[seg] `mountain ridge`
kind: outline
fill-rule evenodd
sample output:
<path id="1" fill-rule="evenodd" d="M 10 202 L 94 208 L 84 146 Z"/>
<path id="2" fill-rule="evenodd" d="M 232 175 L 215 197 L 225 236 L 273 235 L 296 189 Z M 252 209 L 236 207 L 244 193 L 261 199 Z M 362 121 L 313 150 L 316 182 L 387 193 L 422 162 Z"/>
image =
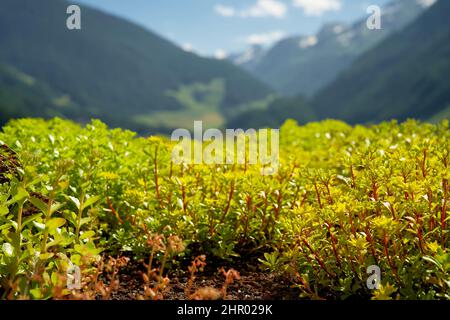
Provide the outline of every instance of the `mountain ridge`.
<path id="1" fill-rule="evenodd" d="M 412 21 L 425 10 L 426 5 L 419 0 L 393 0 L 382 8 L 383 30 L 370 31 L 366 27 L 366 18 L 360 19 L 353 23 L 334 22 L 326 24 L 314 35 L 308 35 L 294 36 L 283 39 L 265 52 L 264 56 L 255 62 L 251 61 L 242 65 L 258 78 L 262 80 L 277 90 L 282 94 L 290 96 L 301 95 L 309 98 L 335 79 L 339 73 L 352 64 L 358 56 L 370 49 L 394 32 L 398 31 Z"/>
<path id="2" fill-rule="evenodd" d="M 246 72 L 228 62 L 205 58 L 186 52 L 172 43 L 149 30 L 116 16 L 82 5 L 82 30 L 67 30 L 66 23 L 68 2 L 61 0 L 43 0 L 38 2 L 30 0 L 2 0 L 0 6 L 0 63 L 14 67 L 23 72 L 52 87 L 54 91 L 63 93 L 82 109 L 85 118 L 96 117 L 107 119 L 114 125 L 120 125 L 130 115 L 152 114 L 153 112 L 186 110 L 185 106 L 171 96 L 170 92 L 194 83 L 208 83 L 214 79 L 222 79 L 225 84 L 225 93 L 219 107 L 223 110 L 245 103 L 264 98 L 272 93 L 272 89 Z M 126 125 L 131 126 L 127 119 Z"/>
<path id="3" fill-rule="evenodd" d="M 444 111 L 450 104 L 450 28 L 448 28 L 448 18 L 450 14 L 450 2 L 441 0 L 423 14 L 415 21 L 406 28 L 386 39 L 375 48 L 361 56 L 350 68 L 345 71 L 331 84 L 318 93 L 313 102 L 314 109 L 321 118 L 337 118 L 353 123 L 375 122 L 395 118 L 401 121 L 410 118 L 427 120 Z"/>

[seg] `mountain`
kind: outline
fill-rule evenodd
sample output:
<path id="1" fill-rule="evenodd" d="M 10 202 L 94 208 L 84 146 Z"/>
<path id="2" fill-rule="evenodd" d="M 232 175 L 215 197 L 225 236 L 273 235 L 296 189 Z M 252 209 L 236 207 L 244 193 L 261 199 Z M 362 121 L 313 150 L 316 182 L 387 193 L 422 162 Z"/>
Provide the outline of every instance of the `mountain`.
<path id="1" fill-rule="evenodd" d="M 323 118 L 339 118 L 352 123 L 367 122 L 374 122 L 394 118 L 401 120 L 409 118 L 416 118 L 426 120 L 437 117 L 448 117 L 450 102 L 450 29 L 449 25 L 450 7 L 450 1 L 440 0 L 416 20 L 401 31 L 386 39 L 375 48 L 364 54 L 348 69 L 344 72 L 330 85 L 318 93 L 314 100 L 314 106 L 316 114 Z"/>
<path id="2" fill-rule="evenodd" d="M 228 119 L 227 127 L 234 128 L 241 128 L 245 129 L 252 128 L 280 128 L 288 118 L 296 120 L 299 124 L 303 124 L 317 120 L 315 113 L 308 102 L 304 98 L 276 97 L 263 106 L 248 109 L 241 112 Z"/>
<path id="3" fill-rule="evenodd" d="M 7 120 L 13 118 L 37 116 L 46 117 L 52 117 L 56 116 L 65 117 L 69 117 L 75 119 L 79 118 L 81 114 L 79 107 L 70 101 L 66 95 L 56 92 L 46 84 L 38 81 L 32 77 L 8 65 L 0 65 L 0 125 L 4 125 Z"/>
<path id="4" fill-rule="evenodd" d="M 252 70 L 254 68 L 260 63 L 267 51 L 263 46 L 259 45 L 251 45 L 247 50 L 242 53 L 232 54 L 226 58 L 238 66 L 248 70 Z"/>
<path id="5" fill-rule="evenodd" d="M 134 127 L 146 125 L 137 122 L 145 116 L 151 118 L 160 112 L 177 112 L 190 113 L 189 106 L 202 104 L 204 95 L 216 94 L 215 104 L 210 111 L 219 114 L 223 111 L 254 100 L 263 99 L 273 91 L 267 86 L 230 62 L 204 58 L 184 51 L 172 43 L 145 29 L 127 21 L 81 5 L 82 30 L 68 30 L 66 26 L 68 2 L 61 0 L 0 0 L 0 63 L 32 78 L 36 83 L 40 83 L 50 91 L 63 95 L 67 104 L 78 106 L 84 119 L 99 117 L 114 125 Z M 48 115 L 44 107 L 36 104 L 33 114 Z M 2 109 L 2 114 L 12 114 L 7 112 Z M 9 102 L 13 103 L 14 99 L 9 98 Z M 8 105 L 9 110 L 15 106 Z"/>
<path id="6" fill-rule="evenodd" d="M 351 25 L 340 23 L 330 23 L 324 26 L 315 36 L 297 36 L 284 39 L 279 42 L 261 57 L 255 61 L 247 62 L 244 66 L 257 77 L 273 87 L 283 94 L 288 95 L 302 95 L 310 98 L 319 90 L 333 81 L 340 72 L 349 66 L 363 53 L 372 48 L 381 41 L 393 33 L 401 29 L 416 18 L 420 14 L 431 4 L 432 0 L 395 0 L 382 8 L 382 30 L 369 30 L 366 25 L 366 17 Z"/>

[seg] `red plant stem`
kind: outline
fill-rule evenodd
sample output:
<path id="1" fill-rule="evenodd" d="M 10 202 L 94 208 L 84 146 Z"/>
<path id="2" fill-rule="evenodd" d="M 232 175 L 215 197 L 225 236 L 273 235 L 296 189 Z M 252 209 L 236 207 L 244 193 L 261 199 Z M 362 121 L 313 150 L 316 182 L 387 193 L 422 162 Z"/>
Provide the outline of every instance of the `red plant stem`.
<path id="1" fill-rule="evenodd" d="M 372 188 L 373 198 L 374 198 L 376 202 L 377 201 L 379 200 L 378 191 L 378 186 L 376 182 L 374 180 L 372 184 Z"/>
<path id="2" fill-rule="evenodd" d="M 428 204 L 429 212 L 432 213 L 433 195 L 433 194 L 431 190 L 432 189 L 428 189 L 427 195 L 428 199 Z M 434 230 L 435 226 L 435 219 L 434 215 L 432 215 L 430 216 L 429 225 L 429 230 Z"/>
<path id="3" fill-rule="evenodd" d="M 370 244 L 371 252 L 373 256 L 376 263 L 377 264 L 378 264 L 378 260 L 376 254 L 374 246 L 373 239 L 370 233 L 369 227 L 367 225 L 366 230 L 366 239 L 369 243 Z"/>
<path id="4" fill-rule="evenodd" d="M 421 163 L 421 167 L 423 178 L 426 178 L 427 176 L 426 159 L 427 161 L 427 151 L 425 148 L 423 151 L 423 159 Z"/>
<path id="5" fill-rule="evenodd" d="M 278 221 L 279 215 L 281 210 L 282 202 L 282 193 L 280 190 L 277 197 L 277 206 L 275 210 L 275 221 Z"/>
<path id="6" fill-rule="evenodd" d="M 419 247 L 421 251 L 422 254 L 424 254 L 423 243 L 423 238 L 422 229 L 420 223 L 419 224 L 419 225 L 417 233 L 419 241 Z"/>
<path id="7" fill-rule="evenodd" d="M 387 235 L 385 233 L 384 238 L 384 251 L 387 258 L 388 263 L 394 275 L 399 286 L 402 286 L 402 283 L 398 275 L 397 270 L 394 264 L 393 264 L 389 254 L 388 247 L 389 243 L 389 239 Z"/>
<path id="8" fill-rule="evenodd" d="M 388 262 L 392 269 L 392 265 L 388 249 L 389 240 L 387 235 L 385 233 L 383 242 L 384 246 L 384 251 L 387 258 Z"/>
<path id="9" fill-rule="evenodd" d="M 314 185 L 317 197 L 317 199 L 320 209 L 323 209 L 323 206 L 322 206 L 320 193 L 318 189 L 317 183 L 318 182 L 314 181 Z"/>
<path id="10" fill-rule="evenodd" d="M 300 189 L 300 187 L 301 186 L 297 185 L 295 195 L 291 205 L 291 208 L 289 209 L 293 210 L 295 207 L 295 205 L 297 201 Z"/>
<path id="11" fill-rule="evenodd" d="M 373 181 L 372 184 L 372 191 L 374 200 L 377 202 L 379 201 L 379 197 L 378 192 L 379 187 L 376 182 L 377 181 Z M 376 211 L 379 217 L 381 215 L 381 211 L 378 205 L 376 207 Z"/>
<path id="12" fill-rule="evenodd" d="M 336 258 L 336 260 L 341 270 L 342 270 L 342 266 L 341 261 L 338 254 L 336 246 L 336 242 L 337 242 L 335 237 L 331 230 L 331 226 L 328 222 L 327 225 L 328 231 L 330 234 L 330 235 L 332 242 L 332 246 L 334 254 Z"/>
<path id="13" fill-rule="evenodd" d="M 301 207 L 303 208 L 306 202 L 308 194 L 308 192 L 305 192 L 305 193 L 302 199 L 300 206 Z"/>
<path id="14" fill-rule="evenodd" d="M 311 252 L 314 256 L 316 260 L 319 264 L 322 269 L 331 277 L 335 277 L 335 275 L 331 274 L 327 269 L 324 263 L 320 258 L 316 252 L 314 251 L 306 240 L 303 240 L 303 242 Z"/>
<path id="15" fill-rule="evenodd" d="M 331 192 L 329 186 L 330 181 L 326 181 L 328 182 L 324 182 L 324 184 L 326 188 L 329 199 L 329 204 L 331 204 L 331 206 L 334 202 L 333 199 L 331 195 Z"/>
<path id="16" fill-rule="evenodd" d="M 353 235 L 356 236 L 356 232 L 355 227 L 353 221 L 352 213 L 350 211 L 349 214 L 349 218 L 351 226 L 352 232 Z"/>
<path id="17" fill-rule="evenodd" d="M 448 196 L 449 184 L 447 179 L 443 179 L 444 198 L 444 202 L 442 207 L 441 216 L 441 243 L 444 249 L 446 248 L 446 238 L 445 234 L 446 226 L 446 216 L 448 200 Z"/>
<path id="18" fill-rule="evenodd" d="M 110 201 L 109 197 L 106 197 L 106 201 L 108 205 L 108 206 L 111 211 L 116 217 L 121 225 L 122 223 L 123 225 L 123 221 L 118 213 L 114 208 L 111 201 Z"/>
<path id="19" fill-rule="evenodd" d="M 231 206 L 231 202 L 234 194 L 235 187 L 235 183 L 236 182 L 232 181 L 229 192 L 227 204 L 225 209 L 222 215 L 220 222 L 223 223 L 224 223 L 226 217 L 229 211 Z"/>
<path id="20" fill-rule="evenodd" d="M 352 182 L 351 186 L 354 190 L 356 187 L 356 178 L 354 172 L 353 165 L 350 166 L 350 167 Z"/>
<path id="21" fill-rule="evenodd" d="M 309 294 L 313 295 L 314 293 L 311 289 L 309 285 L 298 272 L 296 272 L 296 276 L 297 276 L 301 284 L 306 290 Z"/>

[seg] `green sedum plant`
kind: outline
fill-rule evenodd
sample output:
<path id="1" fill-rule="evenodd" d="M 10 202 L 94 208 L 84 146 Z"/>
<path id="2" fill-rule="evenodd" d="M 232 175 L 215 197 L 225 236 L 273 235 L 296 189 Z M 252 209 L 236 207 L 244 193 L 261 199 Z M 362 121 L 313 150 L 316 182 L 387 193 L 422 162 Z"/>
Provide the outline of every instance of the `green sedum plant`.
<path id="1" fill-rule="evenodd" d="M 449 269 L 450 135 L 448 121 L 435 125 L 410 121 L 400 124 L 392 122 L 371 126 L 351 126 L 335 120 L 301 126 L 292 121 L 285 123 L 281 130 L 279 171 L 274 176 L 261 176 L 261 167 L 245 165 L 175 165 L 171 160 L 172 142 L 163 137 L 142 138 L 129 131 L 110 128 L 96 120 L 83 127 L 66 120 L 23 119 L 11 121 L 0 134 L 1 149 L 0 198 L 0 295 L 10 299 L 43 299 L 72 294 L 65 289 L 61 291 L 58 275 L 66 274 L 69 263 L 82 267 L 83 273 L 90 274 L 102 255 L 125 255 L 138 259 L 159 263 L 167 268 L 177 268 L 177 262 L 204 254 L 211 258 L 224 260 L 253 259 L 264 271 L 288 275 L 303 297 L 317 299 L 450 299 Z M 182 239 L 183 249 L 170 254 L 154 249 L 154 235 L 167 239 Z M 367 267 L 375 265 L 381 269 L 381 285 L 376 291 L 367 288 Z M 165 278 L 161 271 L 157 279 Z"/>

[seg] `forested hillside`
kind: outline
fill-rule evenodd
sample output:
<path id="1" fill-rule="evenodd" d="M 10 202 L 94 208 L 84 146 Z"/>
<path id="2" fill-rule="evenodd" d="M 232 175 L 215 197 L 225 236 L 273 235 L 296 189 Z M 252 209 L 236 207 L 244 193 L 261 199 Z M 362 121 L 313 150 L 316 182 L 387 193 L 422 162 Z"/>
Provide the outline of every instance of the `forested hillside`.
<path id="1" fill-rule="evenodd" d="M 353 23 L 342 23 L 338 22 L 325 24 L 316 35 L 305 35 L 289 37 L 278 42 L 261 57 L 261 54 L 255 56 L 255 58 L 240 64 L 249 70 L 256 76 L 269 84 L 283 94 L 292 96 L 299 95 L 311 97 L 321 89 L 335 80 L 338 74 L 347 68 L 361 55 L 374 47 L 389 36 L 399 31 L 415 19 L 428 8 L 428 2 L 417 0 L 394 0 L 382 7 L 382 30 L 369 30 L 366 25 L 367 16 Z"/>
<path id="2" fill-rule="evenodd" d="M 450 32 L 449 24 L 450 1 L 439 1 L 413 23 L 400 32 L 383 41 L 379 46 L 363 55 L 331 85 L 318 93 L 315 99 L 315 111 L 319 116 L 343 119 L 352 123 L 363 122 L 376 122 L 381 120 L 394 118 L 402 120 L 408 118 L 429 119 L 447 108 L 450 103 Z"/>
<path id="3" fill-rule="evenodd" d="M 82 30 L 67 30 L 66 25 L 68 2 L 61 0 L 2 0 L 0 4 L 0 64 L 6 64 L 34 78 L 37 82 L 44 83 L 51 90 L 65 95 L 71 104 L 80 106 L 82 118 L 86 120 L 93 116 L 107 120 L 110 124 L 135 127 L 133 116 L 150 115 L 157 111 L 186 110 L 186 104 L 169 93 L 185 86 L 201 83 L 208 83 L 219 78 L 224 84 L 224 91 L 217 107 L 219 111 L 252 101 L 265 98 L 271 90 L 246 72 L 225 61 L 203 58 L 184 51 L 168 41 L 151 32 L 125 20 L 82 6 Z M 34 105 L 35 114 L 44 116 L 48 114 L 43 107 Z M 10 98 L 8 108 L 21 109 L 12 104 L 15 100 Z M 2 109 L 4 116 L 11 113 Z"/>

